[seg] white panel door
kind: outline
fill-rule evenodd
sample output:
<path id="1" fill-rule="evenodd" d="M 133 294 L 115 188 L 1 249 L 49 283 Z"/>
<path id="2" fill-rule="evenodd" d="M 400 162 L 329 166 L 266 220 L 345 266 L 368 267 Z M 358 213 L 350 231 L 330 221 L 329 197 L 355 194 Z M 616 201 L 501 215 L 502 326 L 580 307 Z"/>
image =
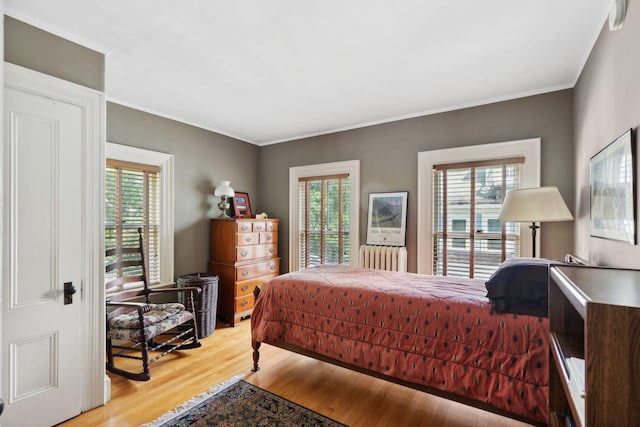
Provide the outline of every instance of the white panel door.
<path id="1" fill-rule="evenodd" d="M 3 155 L 4 205 L 3 273 L 2 396 L 5 402 L 5 410 L 0 420 L 3 426 L 50 426 L 79 414 L 81 410 L 82 370 L 81 350 L 81 324 L 82 250 L 83 132 L 83 110 L 76 105 L 25 90 L 4 86 L 4 151 Z M 65 304 L 64 283 L 69 282 L 77 289 L 71 304 Z"/>

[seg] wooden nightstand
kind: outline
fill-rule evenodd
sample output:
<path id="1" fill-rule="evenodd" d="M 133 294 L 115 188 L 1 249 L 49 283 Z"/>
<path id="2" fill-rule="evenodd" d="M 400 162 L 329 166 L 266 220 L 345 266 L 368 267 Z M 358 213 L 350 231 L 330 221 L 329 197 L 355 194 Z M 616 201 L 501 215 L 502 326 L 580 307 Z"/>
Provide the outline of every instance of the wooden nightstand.
<path id="1" fill-rule="evenodd" d="M 254 304 L 254 288 L 261 285 L 266 281 L 279 274 L 278 239 L 278 219 L 217 219 L 211 219 L 211 226 L 209 272 L 219 276 L 218 315 L 229 321 L 230 325 L 235 326 L 235 322 L 251 315 Z"/>

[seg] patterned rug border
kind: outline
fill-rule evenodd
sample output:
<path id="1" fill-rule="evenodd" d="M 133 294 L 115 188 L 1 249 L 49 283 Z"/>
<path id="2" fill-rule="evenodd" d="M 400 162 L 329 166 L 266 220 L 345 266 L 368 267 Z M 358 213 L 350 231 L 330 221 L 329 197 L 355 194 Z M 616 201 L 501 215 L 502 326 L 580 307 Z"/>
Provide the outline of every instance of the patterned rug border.
<path id="1" fill-rule="evenodd" d="M 222 392 L 244 378 L 245 374 L 239 374 L 230 378 L 202 393 L 181 404 L 149 423 L 144 424 L 140 427 L 157 427 L 172 420 L 193 408 L 207 399 Z"/>

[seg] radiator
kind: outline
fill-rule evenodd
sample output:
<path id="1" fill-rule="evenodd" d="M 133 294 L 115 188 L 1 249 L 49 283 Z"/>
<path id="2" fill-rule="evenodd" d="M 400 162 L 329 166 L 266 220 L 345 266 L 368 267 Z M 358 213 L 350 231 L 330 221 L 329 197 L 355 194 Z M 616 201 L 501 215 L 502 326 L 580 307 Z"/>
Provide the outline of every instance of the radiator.
<path id="1" fill-rule="evenodd" d="M 407 272 L 407 254 L 406 247 L 373 246 L 369 245 L 361 245 L 359 252 L 359 266 L 369 268 L 392 271 Z"/>

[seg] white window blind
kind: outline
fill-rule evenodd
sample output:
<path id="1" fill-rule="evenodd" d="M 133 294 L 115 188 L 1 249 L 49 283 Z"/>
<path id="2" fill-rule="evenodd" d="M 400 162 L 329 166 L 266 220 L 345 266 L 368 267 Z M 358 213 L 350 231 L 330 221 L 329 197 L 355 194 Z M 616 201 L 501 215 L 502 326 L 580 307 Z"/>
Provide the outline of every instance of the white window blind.
<path id="1" fill-rule="evenodd" d="M 299 178 L 298 182 L 299 202 L 299 239 L 298 264 L 300 269 L 323 264 L 349 264 L 350 252 L 349 247 L 350 213 L 350 182 L 348 173 L 339 175 Z"/>
<path id="2" fill-rule="evenodd" d="M 160 166 L 146 165 L 121 161 L 107 160 L 105 190 L 106 201 L 105 224 L 105 243 L 106 249 L 117 247 L 132 246 L 138 246 L 138 228 L 142 227 L 145 244 L 145 253 L 148 279 L 150 284 L 156 284 L 160 282 L 160 191 L 159 187 L 160 175 Z M 139 273 L 125 270 L 113 274 L 119 276 Z"/>
<path id="3" fill-rule="evenodd" d="M 434 165 L 433 172 L 433 272 L 438 275 L 477 278 L 488 278 L 500 263 L 507 258 L 519 256 L 520 227 L 514 223 L 501 224 L 497 221 L 506 192 L 520 187 L 520 172 L 524 157 L 440 165 Z"/>

